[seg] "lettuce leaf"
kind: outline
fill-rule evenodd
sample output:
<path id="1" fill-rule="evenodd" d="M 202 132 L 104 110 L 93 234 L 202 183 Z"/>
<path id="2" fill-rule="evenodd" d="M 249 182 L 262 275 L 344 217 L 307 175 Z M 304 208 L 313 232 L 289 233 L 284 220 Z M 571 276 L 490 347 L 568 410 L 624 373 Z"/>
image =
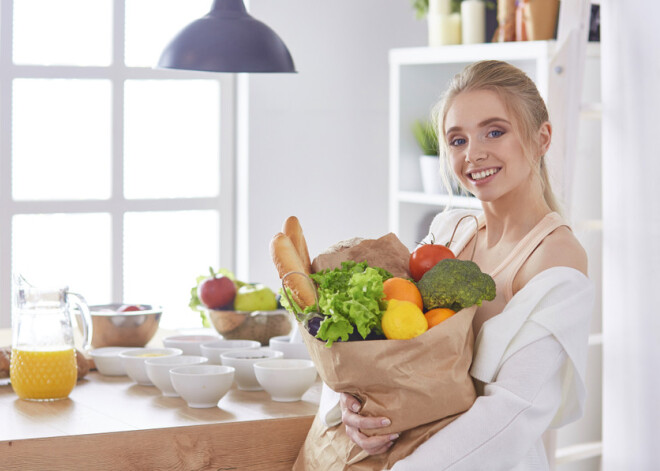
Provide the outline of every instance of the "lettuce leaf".
<path id="1" fill-rule="evenodd" d="M 382 333 L 381 324 L 381 319 L 388 303 L 383 298 L 383 281 L 392 277 L 391 273 L 379 267 L 371 267 L 365 262 L 344 261 L 340 269 L 326 270 L 309 276 L 318 284 L 319 307 L 317 311 L 326 316 L 322 322 L 316 337 L 326 341 L 328 348 L 337 340 L 347 341 L 356 329 L 360 336 L 364 339 L 371 333 Z"/>

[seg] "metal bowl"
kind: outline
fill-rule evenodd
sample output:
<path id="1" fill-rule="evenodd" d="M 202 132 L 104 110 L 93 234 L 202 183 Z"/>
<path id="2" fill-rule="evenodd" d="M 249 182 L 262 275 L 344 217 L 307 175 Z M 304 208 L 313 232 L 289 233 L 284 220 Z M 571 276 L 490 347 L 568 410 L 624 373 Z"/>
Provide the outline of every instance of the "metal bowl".
<path id="1" fill-rule="evenodd" d="M 143 347 L 152 339 L 158 328 L 162 313 L 162 307 L 153 305 L 139 305 L 143 310 L 122 312 L 116 311 L 124 304 L 116 303 L 115 304 L 95 305 L 89 307 L 93 325 L 92 346 L 96 348 L 110 346 Z"/>
<path id="2" fill-rule="evenodd" d="M 291 313 L 283 309 L 272 311 L 253 311 L 247 312 L 243 311 L 215 310 L 209 309 L 207 312 L 213 326 L 225 339 L 233 339 L 254 340 L 259 342 L 263 345 L 268 345 L 270 338 L 277 336 L 286 335 L 291 332 L 293 325 Z"/>

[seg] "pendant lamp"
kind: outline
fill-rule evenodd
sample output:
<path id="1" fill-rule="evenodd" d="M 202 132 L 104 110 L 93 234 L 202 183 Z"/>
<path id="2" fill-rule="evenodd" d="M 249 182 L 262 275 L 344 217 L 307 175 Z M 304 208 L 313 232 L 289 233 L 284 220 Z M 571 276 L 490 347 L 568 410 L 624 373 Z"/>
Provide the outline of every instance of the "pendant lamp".
<path id="1" fill-rule="evenodd" d="M 167 46 L 161 55 L 158 64 L 158 68 L 166 68 L 229 73 L 296 73 L 294 63 L 287 47 L 277 34 L 265 24 L 249 15 L 242 0 L 214 0 L 213 7 L 209 13 L 185 27 Z"/>

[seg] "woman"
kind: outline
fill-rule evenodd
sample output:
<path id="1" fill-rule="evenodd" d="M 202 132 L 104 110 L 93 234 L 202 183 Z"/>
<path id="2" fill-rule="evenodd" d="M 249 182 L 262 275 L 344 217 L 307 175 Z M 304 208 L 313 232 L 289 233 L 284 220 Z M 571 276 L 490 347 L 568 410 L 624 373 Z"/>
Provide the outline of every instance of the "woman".
<path id="1" fill-rule="evenodd" d="M 469 259 L 475 248 L 473 260 L 496 280 L 497 296 L 493 301 L 484 303 L 476 312 L 473 323 L 476 340 L 471 372 L 479 395 L 471 408 L 420 446 L 410 455 L 394 465 L 391 470 L 545 470 L 551 467 L 553 450 L 546 450 L 542 437 L 546 431 L 577 419 L 582 414 L 588 329 L 594 295 L 592 285 L 587 276 L 587 257 L 582 247 L 558 212 L 558 206 L 551 190 L 544 156 L 550 146 L 552 131 L 546 107 L 533 82 L 520 70 L 504 62 L 482 61 L 471 65 L 454 78 L 436 110 L 442 159 L 461 186 L 481 200 L 483 211 L 478 212 L 479 228 L 464 222 L 459 226 L 458 243 L 452 247 L 458 258 Z M 351 395 L 341 394 L 341 419 L 351 440 L 370 454 L 384 453 L 397 440 L 397 435 L 378 435 L 376 430 L 389 422 L 386 417 L 363 417 L 358 414 L 359 404 Z M 457 221 L 470 211 L 455 210 L 442 212 L 433 220 L 428 240 L 447 241 Z M 327 411 L 330 402 L 326 393 L 320 410 Z M 370 437 L 362 433 L 368 430 L 377 434 Z"/>

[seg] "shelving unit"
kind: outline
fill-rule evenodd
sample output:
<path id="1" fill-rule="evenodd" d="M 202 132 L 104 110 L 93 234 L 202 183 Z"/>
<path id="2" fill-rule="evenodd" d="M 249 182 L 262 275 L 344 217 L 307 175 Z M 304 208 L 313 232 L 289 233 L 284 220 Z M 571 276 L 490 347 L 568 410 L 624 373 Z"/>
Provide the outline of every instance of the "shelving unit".
<path id="1" fill-rule="evenodd" d="M 461 208 L 480 208 L 480 202 L 476 198 L 424 193 L 419 160 L 421 152 L 410 129 L 414 121 L 428 119 L 451 78 L 470 63 L 484 59 L 504 60 L 524 70 L 537 85 L 547 102 L 551 75 L 563 72 L 550 69 L 557 46 L 556 41 L 536 41 L 448 46 L 437 48 L 417 48 L 395 49 L 390 51 L 390 121 L 389 230 L 397 234 L 401 241 L 411 249 L 427 234 L 432 218 L 446 206 Z M 565 209 L 574 232 L 587 251 L 590 262 L 589 273 L 597 288 L 596 303 L 589 342 L 590 347 L 587 369 L 587 405 L 583 419 L 562 429 L 558 435 L 556 459 L 560 471 L 595 471 L 599 469 L 598 459 L 602 452 L 601 436 L 602 388 L 601 258 L 602 244 L 600 155 L 601 130 L 600 79 L 600 43 L 587 43 L 577 142 L 577 158 L 570 163 L 573 177 L 570 186 L 570 199 Z M 547 163 L 552 166 L 552 148 Z"/>

